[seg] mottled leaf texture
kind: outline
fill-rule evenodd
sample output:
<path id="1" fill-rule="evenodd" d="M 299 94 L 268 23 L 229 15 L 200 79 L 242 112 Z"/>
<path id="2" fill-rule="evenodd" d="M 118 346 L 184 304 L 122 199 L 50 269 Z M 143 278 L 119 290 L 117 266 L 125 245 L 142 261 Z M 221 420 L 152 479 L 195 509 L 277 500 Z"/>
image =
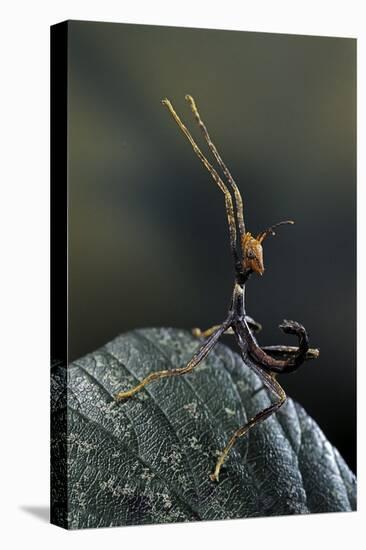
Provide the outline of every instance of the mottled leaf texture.
<path id="1" fill-rule="evenodd" d="M 218 455 L 235 429 L 268 405 L 272 399 L 258 377 L 246 366 L 238 355 L 222 344 L 218 345 L 195 371 L 185 376 L 168 378 L 154 382 L 134 397 L 116 404 L 112 397 L 118 392 L 129 388 L 150 372 L 183 366 L 201 343 L 186 331 L 162 328 L 133 330 L 117 338 L 98 350 L 72 363 L 67 369 L 57 364 L 52 369 L 52 404 L 53 426 L 52 521 L 70 529 L 127 525 L 343 511 L 356 510 L 356 479 L 339 454 L 327 440 L 317 425 L 298 404 L 289 399 L 280 411 L 253 430 L 238 442 L 221 471 L 219 483 L 212 482 L 209 477 Z"/>

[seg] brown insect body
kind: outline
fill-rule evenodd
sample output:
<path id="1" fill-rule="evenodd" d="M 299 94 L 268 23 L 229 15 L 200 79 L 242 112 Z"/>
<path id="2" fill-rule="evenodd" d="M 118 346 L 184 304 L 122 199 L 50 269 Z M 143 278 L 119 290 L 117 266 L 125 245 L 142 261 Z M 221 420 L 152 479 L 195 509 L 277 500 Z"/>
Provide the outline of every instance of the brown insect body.
<path id="1" fill-rule="evenodd" d="M 264 268 L 262 243 L 267 236 L 276 234 L 274 229 L 282 225 L 295 223 L 290 219 L 278 223 L 261 232 L 255 237 L 245 229 L 242 196 L 232 176 L 211 139 L 206 127 L 201 118 L 194 99 L 188 94 L 186 99 L 207 143 L 231 190 L 231 193 L 226 184 L 198 146 L 190 133 L 182 122 L 168 99 L 164 99 L 162 103 L 166 107 L 198 157 L 224 195 L 231 250 L 235 269 L 235 279 L 230 307 L 226 319 L 220 324 L 203 331 L 196 329 L 192 331 L 195 336 L 206 338 L 187 365 L 176 369 L 152 372 L 138 384 L 129 390 L 119 392 L 115 397 L 116 401 L 121 401 L 137 393 L 152 381 L 167 377 L 184 375 L 190 372 L 200 364 L 218 341 L 223 333 L 234 335 L 244 361 L 261 379 L 263 383 L 278 399 L 273 404 L 259 412 L 244 425 L 236 430 L 221 453 L 211 476 L 212 480 L 218 481 L 221 468 L 231 449 L 239 438 L 243 436 L 252 428 L 276 412 L 286 400 L 286 394 L 276 379 L 277 374 L 295 371 L 305 360 L 317 358 L 320 352 L 316 349 L 310 349 L 307 332 L 301 324 L 295 321 L 284 320 L 279 326 L 283 332 L 295 335 L 298 339 L 298 346 L 259 346 L 254 335 L 262 326 L 246 314 L 245 303 L 245 286 L 253 272 L 263 276 Z"/>

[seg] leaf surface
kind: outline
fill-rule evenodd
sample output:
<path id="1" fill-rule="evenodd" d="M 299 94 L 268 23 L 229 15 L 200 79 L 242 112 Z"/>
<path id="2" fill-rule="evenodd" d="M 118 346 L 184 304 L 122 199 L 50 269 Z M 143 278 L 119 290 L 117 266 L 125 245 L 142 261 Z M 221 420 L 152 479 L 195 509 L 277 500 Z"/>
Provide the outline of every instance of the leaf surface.
<path id="1" fill-rule="evenodd" d="M 67 504 L 66 527 L 77 528 L 282 515 L 321 512 L 350 511 L 356 509 L 356 479 L 337 451 L 327 440 L 318 426 L 297 403 L 289 399 L 280 411 L 252 430 L 235 445 L 221 471 L 219 484 L 208 479 L 220 452 L 234 431 L 273 400 L 256 374 L 249 369 L 238 355 L 222 344 L 218 344 L 201 365 L 188 375 L 163 379 L 152 383 L 134 397 L 116 404 L 113 397 L 117 392 L 130 388 L 152 371 L 181 367 L 189 360 L 201 343 L 186 331 L 160 328 L 135 330 L 120 336 L 98 350 L 72 363 L 67 369 L 56 365 L 52 370 L 53 455 L 60 458 L 53 463 L 53 519 L 62 521 L 64 511 L 60 494 L 65 491 L 65 475 L 67 479 Z M 61 450 L 65 438 L 67 442 L 67 461 Z"/>

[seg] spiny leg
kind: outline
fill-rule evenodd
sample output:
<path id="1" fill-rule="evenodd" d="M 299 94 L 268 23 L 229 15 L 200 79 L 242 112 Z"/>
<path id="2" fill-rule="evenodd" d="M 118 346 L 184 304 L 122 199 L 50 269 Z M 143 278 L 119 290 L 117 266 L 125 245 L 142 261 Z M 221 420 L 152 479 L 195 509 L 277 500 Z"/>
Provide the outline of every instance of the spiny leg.
<path id="1" fill-rule="evenodd" d="M 205 341 L 185 367 L 177 368 L 170 370 L 164 370 L 151 373 L 147 376 L 138 384 L 129 390 L 121 392 L 115 395 L 115 400 L 118 401 L 131 397 L 137 393 L 150 383 L 155 380 L 168 377 L 183 375 L 192 371 L 207 355 L 217 342 L 220 337 L 230 324 L 230 319 L 229 319 L 219 326 L 213 334 Z"/>
<path id="2" fill-rule="evenodd" d="M 279 399 L 279 400 L 257 414 L 252 418 L 243 426 L 236 430 L 230 439 L 223 451 L 222 451 L 216 464 L 214 472 L 210 475 L 211 481 L 219 481 L 219 475 L 221 468 L 227 457 L 230 451 L 240 437 L 242 437 L 252 428 L 265 420 L 280 408 L 286 400 L 286 396 L 285 392 L 278 382 L 275 379 L 273 375 L 259 369 L 255 369 L 257 373 L 261 378 L 263 382 Z"/>
<path id="3" fill-rule="evenodd" d="M 206 126 L 201 118 L 194 99 L 191 95 L 186 95 L 185 98 L 189 104 L 193 114 L 204 136 L 209 147 L 222 170 L 226 178 L 230 184 L 234 192 L 236 204 L 236 211 L 240 233 L 241 235 L 245 235 L 245 227 L 243 211 L 243 201 L 239 190 L 230 172 L 221 157 L 215 145 L 211 139 Z"/>
<path id="4" fill-rule="evenodd" d="M 238 256 L 236 244 L 237 235 L 236 234 L 236 226 L 234 210 L 231 194 L 217 172 L 204 155 L 194 140 L 192 136 L 175 111 L 171 103 L 168 99 L 163 99 L 161 104 L 165 105 L 178 126 L 190 143 L 194 151 L 205 167 L 209 172 L 215 182 L 224 194 L 225 196 L 225 203 L 229 228 L 230 242 L 232 252 L 236 266 L 238 263 Z"/>
<path id="5" fill-rule="evenodd" d="M 245 341 L 247 346 L 247 353 L 255 363 L 266 370 L 277 373 L 291 372 L 297 369 L 307 358 L 309 350 L 309 341 L 307 333 L 303 325 L 295 321 L 285 320 L 279 326 L 284 333 L 296 335 L 299 341 L 299 346 L 295 348 L 295 352 L 290 354 L 288 358 L 276 358 L 266 352 L 265 348 L 260 347 L 251 333 L 247 324 L 242 322 L 235 323 L 234 332 L 236 329 L 236 334 L 239 346 L 243 348 L 243 341 Z M 313 351 L 311 354 L 313 358 L 320 354 L 318 350 Z"/>

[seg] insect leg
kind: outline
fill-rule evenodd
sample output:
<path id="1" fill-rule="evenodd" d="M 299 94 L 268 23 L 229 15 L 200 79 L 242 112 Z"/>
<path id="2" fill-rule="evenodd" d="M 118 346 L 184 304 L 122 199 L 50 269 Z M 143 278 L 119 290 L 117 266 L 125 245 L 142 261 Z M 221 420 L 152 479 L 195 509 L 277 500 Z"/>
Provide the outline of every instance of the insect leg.
<path id="1" fill-rule="evenodd" d="M 238 255 L 236 245 L 236 226 L 234 210 L 231 194 L 217 172 L 210 163 L 199 148 L 192 136 L 175 111 L 171 103 L 168 99 L 163 99 L 161 104 L 165 105 L 178 126 L 190 143 L 194 151 L 205 167 L 209 172 L 215 182 L 224 194 L 225 196 L 225 203 L 229 228 L 230 243 L 235 265 L 238 265 Z"/>
<path id="2" fill-rule="evenodd" d="M 265 370 L 277 373 L 291 372 L 297 369 L 309 356 L 309 341 L 307 333 L 303 325 L 295 321 L 284 320 L 280 326 L 281 330 L 287 334 L 292 334 L 297 336 L 299 340 L 299 346 L 294 349 L 287 358 L 284 358 L 282 353 L 282 358 L 276 358 L 269 353 L 266 353 L 266 349 L 259 346 L 251 333 L 247 324 L 245 323 L 236 324 L 237 335 L 239 346 L 242 346 L 242 341 L 246 341 L 247 345 L 247 353 L 254 362 Z M 312 350 L 311 355 L 313 359 L 319 355 L 319 350 Z"/>
<path id="3" fill-rule="evenodd" d="M 269 355 L 275 358 L 285 360 L 292 358 L 298 353 L 299 349 L 297 346 L 274 345 L 270 346 L 261 346 L 262 350 Z M 319 349 L 309 348 L 306 353 L 305 360 L 316 359 L 319 355 Z"/>
<path id="4" fill-rule="evenodd" d="M 256 332 L 260 332 L 262 329 L 262 325 L 251 317 L 247 315 L 245 315 L 245 320 L 247 323 L 251 331 Z"/>
<path id="5" fill-rule="evenodd" d="M 199 328 L 193 328 L 191 332 L 193 336 L 200 338 L 205 338 L 209 336 L 214 332 L 221 326 L 219 325 L 215 325 L 203 331 Z M 224 334 L 234 334 L 233 330 L 230 326 L 225 332 Z"/>
<path id="6" fill-rule="evenodd" d="M 274 376 L 258 368 L 255 370 L 262 380 L 265 385 L 275 394 L 278 399 L 279 400 L 260 412 L 250 419 L 246 424 L 235 431 L 228 443 L 220 455 L 215 467 L 214 472 L 210 475 L 211 481 L 218 481 L 221 468 L 227 457 L 230 451 L 240 437 L 242 437 L 252 428 L 265 420 L 280 408 L 286 400 L 286 396 L 285 392 L 278 382 L 275 380 Z"/>
<path id="7" fill-rule="evenodd" d="M 200 338 L 209 336 L 221 325 L 215 325 L 203 331 L 199 328 L 193 328 L 191 332 L 193 336 Z M 246 315 L 245 318 L 248 325 L 250 329 L 254 332 L 258 332 L 262 329 L 262 325 L 254 320 L 252 317 Z M 231 326 L 223 334 L 234 335 L 234 332 Z"/>
<path id="8" fill-rule="evenodd" d="M 183 375 L 190 372 L 199 365 L 202 360 L 206 357 L 209 352 L 215 345 L 221 336 L 228 327 L 231 321 L 230 316 L 223 324 L 219 326 L 213 334 L 204 342 L 185 367 L 177 368 L 169 370 L 163 370 L 156 372 L 152 372 L 147 376 L 138 384 L 129 390 L 120 392 L 114 396 L 115 400 L 118 401 L 128 398 L 136 394 L 146 386 L 155 380 L 168 377 Z"/>

